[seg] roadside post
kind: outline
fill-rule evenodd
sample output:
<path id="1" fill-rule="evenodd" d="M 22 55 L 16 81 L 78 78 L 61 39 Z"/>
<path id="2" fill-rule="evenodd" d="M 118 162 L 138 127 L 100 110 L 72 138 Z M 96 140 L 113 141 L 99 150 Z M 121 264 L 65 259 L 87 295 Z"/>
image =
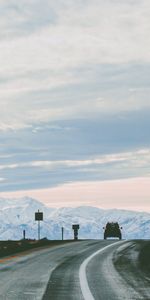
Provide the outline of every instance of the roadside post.
<path id="1" fill-rule="evenodd" d="M 80 227 L 79 224 L 74 224 L 73 226 L 72 224 L 72 228 L 74 231 L 74 240 L 78 240 L 78 231 Z"/>
<path id="2" fill-rule="evenodd" d="M 26 237 L 26 232 L 27 231 L 23 230 L 23 238 L 25 241 Z"/>
<path id="3" fill-rule="evenodd" d="M 62 227 L 62 242 L 64 239 L 64 227 Z"/>
<path id="4" fill-rule="evenodd" d="M 35 212 L 35 221 L 38 221 L 38 240 L 40 240 L 40 221 L 43 221 L 43 212 L 40 212 L 38 209 L 38 212 Z"/>

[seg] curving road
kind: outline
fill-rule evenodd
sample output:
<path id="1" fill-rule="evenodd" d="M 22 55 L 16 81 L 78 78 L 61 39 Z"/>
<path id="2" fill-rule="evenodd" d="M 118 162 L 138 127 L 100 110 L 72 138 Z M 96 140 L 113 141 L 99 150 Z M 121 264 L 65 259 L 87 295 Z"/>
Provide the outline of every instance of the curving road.
<path id="1" fill-rule="evenodd" d="M 146 300 L 150 300 L 150 286 L 149 278 L 146 278 L 139 270 L 137 260 L 138 250 L 134 241 L 126 242 L 117 242 L 113 240 L 107 241 L 90 240 L 88 241 L 81 241 L 46 249 L 24 254 L 17 255 L 16 257 L 11 257 L 0 260 L 0 299 L 9 300 L 49 300 L 47 299 L 55 300 L 59 299 L 64 300 L 119 300 L 117 299 L 136 300 L 141 299 Z"/>

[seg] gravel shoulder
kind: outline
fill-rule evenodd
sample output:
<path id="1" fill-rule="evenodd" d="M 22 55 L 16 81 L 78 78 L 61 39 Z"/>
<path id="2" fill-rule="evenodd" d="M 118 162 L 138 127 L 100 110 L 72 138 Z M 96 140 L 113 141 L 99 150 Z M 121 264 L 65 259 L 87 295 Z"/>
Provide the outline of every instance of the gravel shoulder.
<path id="1" fill-rule="evenodd" d="M 124 282 L 129 288 L 133 290 L 135 294 L 135 298 L 132 298 L 137 300 L 138 299 L 149 300 L 150 298 L 150 257 L 149 253 L 150 247 L 150 243 L 149 241 L 137 240 L 133 240 L 135 241 L 130 241 L 125 244 L 121 247 L 120 247 L 114 252 L 112 260 L 115 268 L 118 273 L 122 278 Z"/>
<path id="2" fill-rule="evenodd" d="M 145 272 L 146 276 L 150 278 L 150 241 L 143 241 L 143 244 L 142 242 L 141 247 L 138 259 L 139 259 L 139 265 L 142 271 Z"/>

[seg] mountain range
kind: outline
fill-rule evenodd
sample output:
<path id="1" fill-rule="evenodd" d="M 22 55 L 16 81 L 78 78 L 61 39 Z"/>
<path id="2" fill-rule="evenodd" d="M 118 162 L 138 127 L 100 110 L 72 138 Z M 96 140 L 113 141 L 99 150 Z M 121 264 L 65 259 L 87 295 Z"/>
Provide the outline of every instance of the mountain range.
<path id="1" fill-rule="evenodd" d="M 115 209 L 104 210 L 96 207 L 84 206 L 77 207 L 51 208 L 36 200 L 28 197 L 25 197 L 20 199 L 12 199 L 0 198 L 0 218 L 1 222 L 0 231 L 0 240 L 17 240 L 22 239 L 24 229 L 26 232 L 26 238 L 33 239 L 37 239 L 38 235 L 38 225 L 36 220 L 35 222 L 35 212 L 39 210 L 43 212 L 44 220 L 40 223 L 41 231 L 41 238 L 56 239 L 61 239 L 61 228 L 64 227 L 64 239 L 72 239 L 73 237 L 72 224 L 80 224 L 79 237 L 81 239 L 103 239 L 103 228 L 108 221 L 118 222 L 122 229 L 122 235 L 124 239 L 150 239 L 150 213 L 143 212 L 139 212 Z"/>

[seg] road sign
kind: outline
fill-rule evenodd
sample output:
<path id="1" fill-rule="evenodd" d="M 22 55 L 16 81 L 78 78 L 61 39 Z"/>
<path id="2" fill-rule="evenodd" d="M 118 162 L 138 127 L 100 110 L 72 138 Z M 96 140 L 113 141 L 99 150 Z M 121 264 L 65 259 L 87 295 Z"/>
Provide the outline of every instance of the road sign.
<path id="1" fill-rule="evenodd" d="M 73 231 L 74 230 L 78 230 L 80 228 L 79 224 L 75 224 L 73 225 L 72 226 Z"/>
<path id="2" fill-rule="evenodd" d="M 35 221 L 43 221 L 43 212 L 38 212 L 40 211 L 36 212 L 35 213 Z"/>
<path id="3" fill-rule="evenodd" d="M 79 224 L 74 224 L 73 226 L 72 224 L 72 228 L 74 231 L 74 240 L 78 240 L 78 231 L 80 227 Z"/>

